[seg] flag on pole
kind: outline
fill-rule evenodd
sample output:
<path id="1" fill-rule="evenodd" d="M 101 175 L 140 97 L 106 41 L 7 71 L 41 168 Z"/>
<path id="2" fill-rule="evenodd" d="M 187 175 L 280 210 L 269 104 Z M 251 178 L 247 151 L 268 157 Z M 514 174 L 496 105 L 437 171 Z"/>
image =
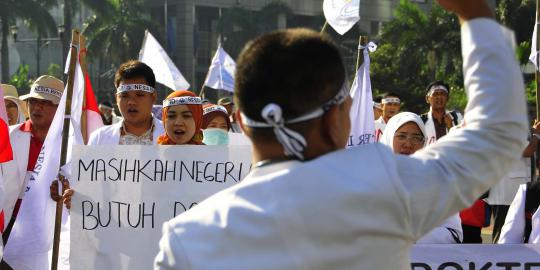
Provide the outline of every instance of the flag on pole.
<path id="1" fill-rule="evenodd" d="M 325 18 L 328 23 L 335 31 L 341 35 L 343 35 L 351 29 L 360 19 L 359 13 L 360 11 L 360 0 L 324 0 L 323 5 L 323 10 Z"/>
<path id="2" fill-rule="evenodd" d="M 351 127 L 351 132 L 349 142 L 347 147 L 352 147 L 375 142 L 375 132 L 374 121 L 373 104 L 370 74 L 370 63 L 369 52 L 375 51 L 377 47 L 372 41 L 363 50 L 364 61 L 357 72 L 356 76 L 351 89 L 351 97 L 353 100 L 352 106 L 350 111 Z"/>
<path id="3" fill-rule="evenodd" d="M 535 25 L 532 38 L 531 45 L 531 53 L 529 59 L 534 65 L 538 71 L 539 69 L 540 71 L 539 53 L 537 46 L 537 24 L 535 21 Z"/>
<path id="4" fill-rule="evenodd" d="M 234 92 L 234 77 L 236 66 L 235 62 L 224 49 L 220 45 L 217 50 L 214 56 L 205 81 L 204 85 L 211 88 L 225 90 L 230 92 Z"/>
<path id="5" fill-rule="evenodd" d="M 58 106 L 32 174 L 28 182 L 17 218 L 10 235 L 9 241 L 5 248 L 4 259 L 9 265 L 11 261 L 16 261 L 18 256 L 37 256 L 45 254 L 49 258 L 48 252 L 52 249 L 56 207 L 56 203 L 50 197 L 50 186 L 53 180 L 57 179 L 58 173 L 62 172 L 66 179 L 70 179 L 70 158 L 73 144 L 84 144 L 80 127 L 83 102 L 85 78 L 77 60 L 74 82 L 72 101 L 70 130 L 66 165 L 60 169 L 60 154 L 59 147 L 62 143 L 63 125 L 65 114 L 67 91 L 67 84 Z M 48 269 L 50 265 L 43 265 L 43 269 Z M 67 211 L 63 211 L 65 217 L 67 217 Z"/>
<path id="6" fill-rule="evenodd" d="M 156 81 L 164 85 L 173 90 L 189 89 L 190 85 L 172 61 L 163 48 L 151 33 L 147 29 L 142 48 L 139 54 L 139 60 L 149 66 L 154 72 L 156 79 Z"/>
<path id="7" fill-rule="evenodd" d="M 84 81 L 85 81 L 84 85 L 86 101 L 86 106 L 82 109 L 86 111 L 86 125 L 87 129 L 86 130 L 88 137 L 94 131 L 98 129 L 104 125 L 100 114 L 98 104 L 88 74 L 84 74 Z"/>
<path id="8" fill-rule="evenodd" d="M 0 163 L 4 163 L 13 159 L 13 155 L 12 148 L 10 143 L 9 134 L 8 119 L 4 99 L 3 89 L 0 85 Z"/>

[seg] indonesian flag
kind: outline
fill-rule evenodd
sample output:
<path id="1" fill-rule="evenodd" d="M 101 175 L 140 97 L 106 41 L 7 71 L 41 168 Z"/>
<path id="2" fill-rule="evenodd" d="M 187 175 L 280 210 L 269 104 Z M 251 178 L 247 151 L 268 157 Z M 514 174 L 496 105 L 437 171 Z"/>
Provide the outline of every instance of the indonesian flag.
<path id="1" fill-rule="evenodd" d="M 4 99 L 3 90 L 0 85 L 0 163 L 4 163 L 13 159 L 13 154 L 10 142 L 9 135 L 8 121 Z"/>
<path id="2" fill-rule="evenodd" d="M 87 113 L 82 117 L 86 116 L 86 138 L 88 138 L 92 132 L 98 129 L 104 125 L 99 111 L 98 105 L 88 74 L 84 74 L 85 85 L 84 89 L 85 93 L 86 106 L 83 107 L 83 110 Z"/>

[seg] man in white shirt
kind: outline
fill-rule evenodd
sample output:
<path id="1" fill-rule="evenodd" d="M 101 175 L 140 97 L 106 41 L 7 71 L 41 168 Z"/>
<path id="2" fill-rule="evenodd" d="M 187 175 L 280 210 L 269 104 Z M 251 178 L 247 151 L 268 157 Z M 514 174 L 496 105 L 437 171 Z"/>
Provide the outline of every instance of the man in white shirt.
<path id="1" fill-rule="evenodd" d="M 468 205 L 500 179 L 511 163 L 519 157 L 527 131 L 524 91 L 520 70 L 509 41 L 504 38 L 504 28 L 491 19 L 491 12 L 485 0 L 438 0 L 448 9 L 455 11 L 463 22 L 462 32 L 465 84 L 469 98 L 466 117 L 467 126 L 444 137 L 436 143 L 409 156 L 395 155 L 386 146 L 375 144 L 344 150 L 350 131 L 349 112 L 351 101 L 345 81 L 345 72 L 338 50 L 328 37 L 309 30 L 282 30 L 265 35 L 248 44 L 239 57 L 236 76 L 235 95 L 245 133 L 253 141 L 253 158 L 256 164 L 250 174 L 240 183 L 209 198 L 187 212 L 164 224 L 160 250 L 155 261 L 155 269 L 390 269 L 410 269 L 409 252 L 415 241 L 450 216 Z"/>
<path id="2" fill-rule="evenodd" d="M 163 126 L 161 121 L 153 117 L 152 112 L 153 105 L 156 101 L 157 97 L 155 90 L 156 81 L 155 76 L 151 68 L 145 64 L 139 61 L 129 61 L 120 66 L 115 76 L 116 98 L 117 104 L 123 118 L 118 123 L 103 127 L 93 132 L 89 139 L 89 145 L 99 145 L 103 144 L 114 145 L 155 145 L 159 136 L 165 133 Z"/>
<path id="3" fill-rule="evenodd" d="M 382 135 L 389 120 L 400 111 L 401 103 L 400 97 L 394 93 L 387 93 L 382 96 L 381 103 L 382 114 L 375 122 L 375 133 L 376 141 L 379 142 Z"/>

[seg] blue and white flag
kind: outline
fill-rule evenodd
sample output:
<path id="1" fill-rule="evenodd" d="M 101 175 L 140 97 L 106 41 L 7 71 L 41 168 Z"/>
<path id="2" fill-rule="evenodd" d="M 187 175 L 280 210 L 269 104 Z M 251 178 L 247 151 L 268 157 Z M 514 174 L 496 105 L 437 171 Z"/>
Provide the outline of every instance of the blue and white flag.
<path id="1" fill-rule="evenodd" d="M 350 111 L 351 131 L 347 147 L 354 147 L 375 142 L 375 132 L 373 106 L 371 83 L 370 76 L 370 63 L 369 52 L 375 51 L 377 47 L 373 42 L 370 42 L 367 47 L 363 48 L 364 61 L 357 72 L 356 76 L 351 89 L 351 97 L 353 100 L 352 106 Z"/>
<path id="2" fill-rule="evenodd" d="M 219 46 L 214 56 L 205 81 L 204 85 L 211 88 L 225 90 L 230 92 L 234 92 L 234 77 L 236 66 L 235 62 L 225 51 L 221 46 Z"/>

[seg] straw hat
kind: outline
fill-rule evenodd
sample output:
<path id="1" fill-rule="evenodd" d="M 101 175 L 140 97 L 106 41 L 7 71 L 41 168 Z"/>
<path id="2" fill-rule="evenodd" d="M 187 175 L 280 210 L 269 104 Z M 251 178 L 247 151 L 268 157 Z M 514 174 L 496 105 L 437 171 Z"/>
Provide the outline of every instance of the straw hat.
<path id="1" fill-rule="evenodd" d="M 54 104 L 58 104 L 62 96 L 64 88 L 64 83 L 60 80 L 52 76 L 44 75 L 40 77 L 32 84 L 31 89 L 29 94 L 20 97 L 21 100 L 25 100 L 31 98 L 41 99 L 48 100 L 54 103 Z"/>

